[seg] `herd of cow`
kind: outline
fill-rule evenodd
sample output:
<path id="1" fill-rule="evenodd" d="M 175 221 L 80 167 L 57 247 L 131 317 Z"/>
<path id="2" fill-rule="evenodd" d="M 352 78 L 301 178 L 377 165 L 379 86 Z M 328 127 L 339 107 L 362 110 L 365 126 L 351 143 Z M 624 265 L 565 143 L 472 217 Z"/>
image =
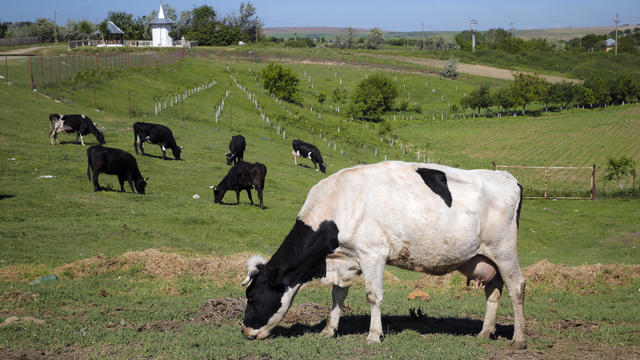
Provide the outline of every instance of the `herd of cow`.
<path id="1" fill-rule="evenodd" d="M 515 349 L 526 348 L 524 311 L 525 281 L 519 264 L 517 234 L 522 204 L 522 187 L 512 175 L 504 171 L 454 169 L 443 165 L 390 161 L 343 169 L 319 182 L 310 190 L 291 230 L 273 256 L 267 261 L 260 256 L 249 258 L 247 276 L 242 285 L 246 287 L 247 304 L 241 330 L 248 339 L 266 339 L 285 316 L 296 294 L 305 284 L 314 279 L 333 285 L 332 297 L 333 303 L 323 334 L 331 337 L 336 334 L 349 287 L 363 274 L 366 297 L 371 313 L 368 342 L 379 342 L 383 333 L 381 310 L 385 264 L 436 275 L 459 271 L 484 289 L 487 308 L 479 337 L 488 338 L 495 334 L 498 304 L 505 284 L 513 307 L 513 336 L 511 346 Z M 234 164 L 222 181 L 214 188 L 214 201 L 220 203 L 226 190 L 235 190 L 238 202 L 240 192 L 245 189 L 252 203 L 250 188 L 256 188 L 263 209 L 262 193 L 267 169 L 263 164 L 243 162 L 246 140 L 239 134 L 231 139 L 226 164 Z M 144 193 L 146 184 L 132 155 L 121 150 L 98 146 L 88 148 L 88 177 L 93 170 L 94 191 L 99 191 L 98 173 L 117 174 L 123 192 L 124 179 L 139 193 Z M 171 149 L 175 158 L 180 160 L 180 151 L 170 130 L 165 126 L 139 122 L 134 124 L 135 149 L 144 151 L 144 142 L 160 145 L 166 160 L 166 149 Z M 87 116 L 51 114 L 51 144 L 59 132 L 76 132 L 84 145 L 84 136 L 92 132 L 102 145 L 105 139 Z M 299 140 L 293 140 L 293 162 L 301 156 L 311 159 L 316 170 L 327 171 L 317 147 Z"/>
<path id="2" fill-rule="evenodd" d="M 87 171 L 87 176 L 93 183 L 95 192 L 101 190 L 98 179 L 100 173 L 117 175 L 121 191 L 124 192 L 124 181 L 128 182 L 132 193 L 144 194 L 147 181 L 141 174 L 135 158 L 129 153 L 119 149 L 102 146 L 106 142 L 103 133 L 99 131 L 91 119 L 85 115 L 75 114 L 69 115 L 49 114 L 51 145 L 58 143 L 57 135 L 62 132 L 76 134 L 76 143 L 79 139 L 84 147 L 84 135 L 93 134 L 100 144 L 87 149 L 88 166 Z M 267 169 L 264 164 L 244 162 L 244 152 L 246 148 L 246 139 L 241 135 L 234 135 L 229 144 L 229 151 L 226 155 L 227 165 L 233 165 L 226 175 L 218 185 L 209 187 L 214 190 L 214 201 L 221 204 L 225 193 L 232 190 L 236 192 L 236 202 L 239 203 L 239 196 L 241 191 L 246 190 L 251 204 L 253 204 L 251 189 L 256 189 L 258 195 L 260 208 L 264 209 L 263 200 L 263 191 Z M 161 146 L 163 160 L 167 160 L 166 151 L 171 150 L 176 161 L 181 159 L 181 152 L 182 146 L 178 146 L 171 130 L 163 125 L 136 121 L 133 125 L 134 137 L 134 147 L 136 154 L 146 155 L 144 149 L 144 142 Z M 294 139 L 292 144 L 293 148 L 293 160 L 296 165 L 296 158 L 301 156 L 311 159 L 317 172 L 319 165 L 321 172 L 326 173 L 326 165 L 322 159 L 319 149 L 313 145 L 300 140 Z"/>

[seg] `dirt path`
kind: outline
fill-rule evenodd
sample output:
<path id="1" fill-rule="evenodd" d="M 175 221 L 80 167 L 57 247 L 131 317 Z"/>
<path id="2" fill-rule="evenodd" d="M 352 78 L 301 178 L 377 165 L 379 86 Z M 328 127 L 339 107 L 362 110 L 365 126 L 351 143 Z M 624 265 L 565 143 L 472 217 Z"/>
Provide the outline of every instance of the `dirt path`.
<path id="1" fill-rule="evenodd" d="M 35 46 L 37 47 L 32 47 L 19 49 L 15 49 L 3 52 L 0 52 L 0 55 L 18 55 L 27 54 L 37 50 L 47 48 L 52 46 Z"/>
<path id="2" fill-rule="evenodd" d="M 457 67 L 458 72 L 463 73 L 480 76 L 509 80 L 513 80 L 512 70 L 504 69 L 482 65 L 459 63 L 458 62 Z M 445 64 L 444 60 L 398 56 L 376 55 L 370 55 L 379 58 L 389 59 L 438 68 L 442 68 Z M 580 83 L 580 80 L 550 75 L 539 75 L 550 83 L 557 83 L 565 81 L 576 83 Z"/>

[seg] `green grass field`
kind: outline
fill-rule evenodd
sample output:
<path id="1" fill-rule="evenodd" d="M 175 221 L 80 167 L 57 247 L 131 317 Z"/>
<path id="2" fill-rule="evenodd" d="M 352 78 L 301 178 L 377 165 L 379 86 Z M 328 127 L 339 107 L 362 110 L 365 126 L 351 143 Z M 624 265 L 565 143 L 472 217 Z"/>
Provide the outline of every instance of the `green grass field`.
<path id="1" fill-rule="evenodd" d="M 513 354 L 507 347 L 512 330 L 511 305 L 505 293 L 499 313 L 498 339 L 482 340 L 471 336 L 479 331 L 484 312 L 484 295 L 466 288 L 459 274 L 436 286 L 425 283 L 419 274 L 392 268 L 385 289 L 383 325 L 386 335 L 381 345 L 367 346 L 368 311 L 362 286 L 355 285 L 346 301 L 349 307 L 336 339 L 322 338 L 323 312 L 331 303 L 330 289 L 313 285 L 300 292 L 292 311 L 313 304 L 321 312 L 308 311 L 277 329 L 274 337 L 264 341 L 246 341 L 236 325 L 242 314 L 229 313 L 220 321 L 203 321 L 203 302 L 222 297 L 243 298 L 242 278 L 248 253 L 272 254 L 289 231 L 310 187 L 323 177 L 356 163 L 356 147 L 359 162 L 371 163 L 387 159 L 416 160 L 418 150 L 432 161 L 467 168 L 491 168 L 491 162 L 520 165 L 602 165 L 607 155 L 626 155 L 640 160 L 640 106 L 634 105 L 592 111 L 580 110 L 513 119 L 437 119 L 463 92 L 488 79 L 464 78 L 455 82 L 420 73 L 390 68 L 387 73 L 399 87 L 401 97 L 422 106 L 422 113 L 399 112 L 388 115 L 396 136 L 379 138 L 377 125 L 351 122 L 336 111 L 332 100 L 320 106 L 315 97 L 341 86 L 351 90 L 359 80 L 389 65 L 366 63 L 340 66 L 308 64 L 288 58 L 287 63 L 301 79 L 303 107 L 278 103 L 262 90 L 254 77 L 267 63 L 204 55 L 165 67 L 98 75 L 59 87 L 60 104 L 31 90 L 23 82 L 0 86 L 0 278 L 0 357 L 137 358 L 390 358 L 491 358 L 500 356 L 633 358 L 640 356 L 640 301 L 637 296 L 640 285 L 640 203 L 631 198 L 604 198 L 596 201 L 524 200 L 518 248 L 523 267 L 548 260 L 569 272 L 557 282 L 531 275 L 526 306 L 530 349 Z M 185 161 L 163 161 L 155 157 L 136 156 L 143 176 L 150 178 L 145 196 L 109 191 L 95 193 L 86 175 L 86 148 L 72 143 L 74 135 L 60 135 L 61 145 L 50 146 L 48 113 L 85 113 L 104 131 L 107 144 L 133 153 L 132 123 L 136 121 L 163 123 L 172 128 Z M 245 160 L 263 162 L 268 168 L 264 199 L 266 210 L 250 205 L 244 193 L 239 206 L 214 204 L 210 186 L 218 183 L 227 172 L 224 156 L 231 136 L 240 133 L 248 140 Z M 316 142 L 329 166 L 326 175 L 314 171 L 310 162 L 292 165 L 290 143 L 294 137 Z M 217 85 L 192 95 L 181 105 L 169 105 L 156 116 L 153 102 L 215 80 Z M 417 289 L 430 293 L 430 301 L 407 300 L 407 293 Z M 29 285 L 34 278 L 56 272 L 59 281 Z M 101 174 L 100 184 L 118 190 L 116 177 Z M 227 90 L 231 91 L 217 123 L 215 112 Z M 615 189 L 598 178 L 599 189 L 612 194 Z M 424 317 L 410 317 L 408 309 L 421 307 Z M 147 145 L 147 153 L 160 156 L 159 146 Z M 44 95 L 55 96 L 55 88 L 41 88 Z M 187 265 L 201 258 L 203 268 Z M 93 89 L 100 112 L 93 110 Z M 234 202 L 234 194 L 227 194 L 224 202 Z M 129 92 L 133 115 L 129 119 Z M 259 110 L 248 96 L 257 98 Z M 91 135 L 84 141 L 97 144 Z M 14 316 L 20 321 L 7 323 Z"/>

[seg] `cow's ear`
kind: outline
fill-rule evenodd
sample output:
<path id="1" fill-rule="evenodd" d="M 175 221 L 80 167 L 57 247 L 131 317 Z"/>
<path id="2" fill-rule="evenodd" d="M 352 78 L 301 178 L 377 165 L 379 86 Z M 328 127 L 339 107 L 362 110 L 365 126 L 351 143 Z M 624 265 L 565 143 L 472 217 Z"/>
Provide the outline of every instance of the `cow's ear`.
<path id="1" fill-rule="evenodd" d="M 183 146 L 177 146 L 181 149 L 183 149 Z"/>
<path id="2" fill-rule="evenodd" d="M 149 181 L 149 177 L 147 177 L 143 179 L 145 180 L 143 181 L 148 182 Z"/>
<path id="3" fill-rule="evenodd" d="M 248 267 L 248 275 L 242 283 L 242 287 L 248 285 L 259 272 L 263 269 L 266 262 L 263 257 L 258 255 L 254 255 L 249 259 L 247 263 Z"/>

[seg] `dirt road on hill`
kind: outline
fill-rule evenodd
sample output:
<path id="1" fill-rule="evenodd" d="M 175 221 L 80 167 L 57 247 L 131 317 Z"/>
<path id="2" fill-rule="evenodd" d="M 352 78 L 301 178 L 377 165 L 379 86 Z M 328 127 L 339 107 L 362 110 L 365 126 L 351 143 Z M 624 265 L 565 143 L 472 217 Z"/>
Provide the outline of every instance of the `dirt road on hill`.
<path id="1" fill-rule="evenodd" d="M 461 73 L 507 80 L 513 80 L 512 70 L 498 68 L 489 66 L 473 64 L 459 63 L 457 65 L 457 71 Z M 369 55 L 374 57 L 399 61 L 407 62 L 415 64 L 439 68 L 444 67 L 446 61 L 435 59 L 397 56 L 381 55 Z M 557 83 L 565 81 L 575 83 L 580 83 L 580 80 L 550 75 L 539 75 L 550 83 Z"/>

